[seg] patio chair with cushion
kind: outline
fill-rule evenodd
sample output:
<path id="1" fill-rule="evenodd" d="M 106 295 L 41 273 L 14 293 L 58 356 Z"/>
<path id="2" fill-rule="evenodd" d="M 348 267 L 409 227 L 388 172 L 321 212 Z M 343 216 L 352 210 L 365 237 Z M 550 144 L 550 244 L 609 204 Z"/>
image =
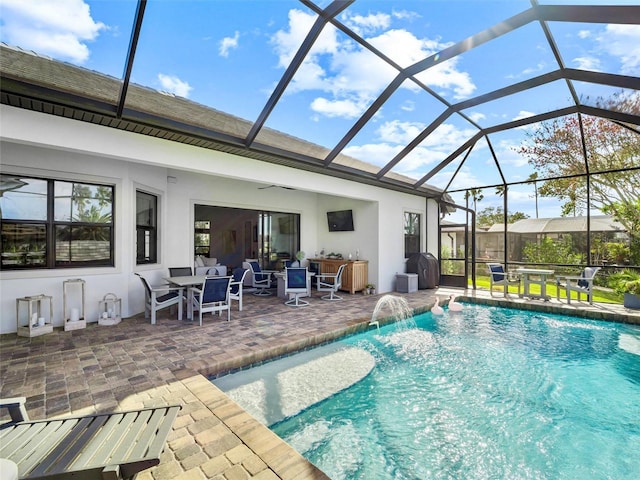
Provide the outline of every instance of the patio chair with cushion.
<path id="1" fill-rule="evenodd" d="M 340 289 L 341 285 L 343 272 L 347 265 L 348 264 L 341 264 L 335 274 L 317 274 L 317 290 L 321 292 L 330 292 L 329 294 L 321 297 L 322 299 L 331 301 L 342 300 L 341 296 L 336 295 L 336 292 Z"/>
<path id="2" fill-rule="evenodd" d="M 560 290 L 564 288 L 566 295 L 568 305 L 571 303 L 571 291 L 576 292 L 578 301 L 582 300 L 580 295 L 584 293 L 590 305 L 593 303 L 593 283 L 595 276 L 602 267 L 585 267 L 580 276 L 556 276 L 556 288 L 557 298 L 559 301 L 560 295 Z"/>
<path id="3" fill-rule="evenodd" d="M 232 280 L 230 284 L 230 300 L 238 301 L 238 310 L 242 312 L 243 304 L 243 286 L 244 280 L 249 270 L 239 267 L 233 270 L 233 276 Z"/>
<path id="4" fill-rule="evenodd" d="M 306 267 L 293 267 L 285 269 L 285 275 L 284 279 L 285 283 L 285 288 L 284 292 L 286 297 L 291 298 L 284 303 L 287 305 L 296 307 L 309 305 L 309 301 L 301 300 L 300 295 L 308 295 L 307 281 L 308 275 Z"/>
<path id="5" fill-rule="evenodd" d="M 494 285 L 503 287 L 503 291 L 505 298 L 508 294 L 508 287 L 511 285 L 518 285 L 518 294 L 520 294 L 520 280 L 519 276 L 505 272 L 503 265 L 499 263 L 486 263 L 489 270 L 490 288 L 490 295 L 493 296 L 493 291 Z"/>
<path id="6" fill-rule="evenodd" d="M 170 277 L 185 276 L 192 276 L 193 274 L 191 267 L 170 267 L 169 269 L 169 273 Z"/>
<path id="7" fill-rule="evenodd" d="M 20 479 L 70 479 L 74 478 L 91 480 L 118 479 L 133 479 L 139 472 L 160 464 L 160 456 L 181 406 L 166 406 L 122 412 L 30 421 L 26 413 L 22 419 L 13 420 L 0 426 L 0 457 L 15 465 Z M 0 399 L 0 407 L 14 408 L 17 400 L 23 407 L 25 400 L 24 396 L 8 399 Z"/>
<path id="8" fill-rule="evenodd" d="M 182 302 L 185 298 L 184 293 L 184 287 L 180 287 L 167 285 L 151 286 L 146 279 L 139 274 L 135 273 L 142 281 L 145 291 L 145 318 L 151 317 L 151 324 L 156 324 L 156 312 L 170 306 L 178 305 L 178 319 L 182 321 Z"/>
<path id="9" fill-rule="evenodd" d="M 230 321 L 230 285 L 232 277 L 228 276 L 224 277 L 215 276 L 215 277 L 206 277 L 201 287 L 191 287 L 192 308 L 199 311 L 199 323 L 202 327 L 202 319 L 203 313 L 211 312 L 213 314 L 217 313 L 221 316 L 223 311 L 227 310 L 227 321 Z"/>
<path id="10" fill-rule="evenodd" d="M 247 263 L 252 273 L 252 287 L 257 289 L 254 293 L 254 295 L 261 296 L 267 296 L 272 294 L 269 290 L 271 287 L 271 281 L 272 273 L 276 272 L 269 270 L 262 270 L 258 262 L 252 261 Z"/>

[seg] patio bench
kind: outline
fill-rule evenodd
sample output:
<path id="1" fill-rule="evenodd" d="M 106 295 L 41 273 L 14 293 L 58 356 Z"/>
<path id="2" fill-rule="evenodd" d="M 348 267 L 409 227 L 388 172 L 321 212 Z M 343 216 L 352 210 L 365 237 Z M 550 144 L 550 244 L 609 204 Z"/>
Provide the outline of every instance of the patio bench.
<path id="1" fill-rule="evenodd" d="M 33 421 L 14 421 L 0 425 L 0 457 L 17 464 L 20 479 L 65 479 L 69 478 L 111 480 L 122 479 L 133 479 L 139 472 L 159 464 L 160 456 L 181 406 L 166 406 L 122 412 Z M 7 403 L 0 398 L 0 407 L 7 407 Z M 15 399 L 10 399 L 15 412 Z M 23 397 L 16 397 L 24 403 Z"/>

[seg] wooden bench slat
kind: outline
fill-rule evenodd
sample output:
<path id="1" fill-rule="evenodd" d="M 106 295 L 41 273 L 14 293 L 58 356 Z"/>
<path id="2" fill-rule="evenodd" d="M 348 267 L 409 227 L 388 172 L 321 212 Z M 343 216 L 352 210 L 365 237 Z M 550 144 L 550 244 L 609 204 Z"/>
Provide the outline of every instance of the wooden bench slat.
<path id="1" fill-rule="evenodd" d="M 10 452 L 11 453 L 22 447 L 23 445 L 29 441 L 29 436 L 35 435 L 35 431 L 32 431 L 30 424 L 17 424 L 9 428 L 5 428 L 0 431 L 0 453 Z M 44 424 L 43 426 L 40 428 L 44 428 Z"/>
<path id="2" fill-rule="evenodd" d="M 91 444 L 93 439 L 108 420 L 108 416 L 103 415 L 92 418 L 84 427 L 64 451 L 64 453 L 56 460 L 58 465 L 56 467 L 53 471 L 63 471 L 74 470 L 73 466 L 77 457 L 78 457 L 84 448 Z"/>
<path id="3" fill-rule="evenodd" d="M 156 440 L 159 438 L 166 438 L 177 414 L 177 409 L 171 421 L 167 422 L 167 418 L 173 414 L 170 408 L 163 411 L 158 410 L 154 412 L 152 417 L 149 421 L 149 427 L 145 430 L 143 435 L 139 438 L 138 443 L 131 451 L 131 456 L 136 457 L 159 456 L 162 452 L 165 441 L 161 442 L 160 448 L 158 448 Z"/>
<path id="4" fill-rule="evenodd" d="M 101 431 L 95 436 L 93 438 L 91 442 L 80 454 L 74 463 L 74 468 L 87 467 L 91 465 L 100 465 L 96 458 L 103 446 L 108 446 L 109 438 L 113 431 L 113 428 L 120 423 L 125 414 L 122 413 L 117 413 L 109 416 Z"/>
<path id="5" fill-rule="evenodd" d="M 115 458 L 126 458 L 132 455 L 131 453 L 139 441 L 140 436 L 143 434 L 145 429 L 149 427 L 148 423 L 150 418 L 152 417 L 153 412 L 147 411 L 142 413 L 133 419 L 132 427 L 120 439 L 119 445 L 118 445 L 113 454 Z"/>
<path id="6" fill-rule="evenodd" d="M 72 427 L 66 435 L 57 442 L 52 444 L 54 446 L 45 457 L 43 457 L 39 465 L 31 471 L 31 476 L 40 476 L 57 472 L 62 472 L 66 470 L 67 464 L 61 462 L 61 459 L 69 448 L 73 447 L 86 428 L 92 421 L 94 417 L 86 417 L 79 420 L 74 420 L 64 423 L 73 423 Z"/>
<path id="7" fill-rule="evenodd" d="M 137 411 L 21 423 L 0 429 L 0 455 L 17 463 L 21 478 L 45 478 L 55 480 L 67 478 L 71 475 L 80 479 L 128 478 L 147 468 L 159 464 L 159 458 L 181 406 L 168 407 L 150 408 Z"/>
<path id="8" fill-rule="evenodd" d="M 57 420 L 49 423 L 40 422 L 33 424 L 29 423 L 23 424 L 28 428 L 26 432 L 18 428 L 24 425 L 17 425 L 14 431 L 16 440 L 20 443 L 20 447 L 9 454 L 5 454 L 3 442 L 2 449 L 2 456 L 6 458 L 11 458 L 19 467 L 19 472 L 21 476 L 30 474 L 33 469 L 37 467 L 60 440 L 64 438 L 69 431 L 73 428 L 75 422 L 68 422 Z"/>

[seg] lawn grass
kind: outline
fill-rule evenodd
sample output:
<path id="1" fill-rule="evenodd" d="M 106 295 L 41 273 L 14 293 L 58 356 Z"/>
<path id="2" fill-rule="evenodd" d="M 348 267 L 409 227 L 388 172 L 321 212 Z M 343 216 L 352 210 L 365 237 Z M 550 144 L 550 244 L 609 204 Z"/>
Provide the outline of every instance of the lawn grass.
<path id="1" fill-rule="evenodd" d="M 600 288 L 596 286 L 593 292 L 593 302 L 606 303 L 623 304 L 623 296 L 615 293 L 614 291 L 607 289 Z M 476 278 L 476 284 L 478 288 L 489 290 L 490 284 L 489 276 L 478 276 Z M 553 298 L 556 298 L 557 288 L 555 282 L 547 282 L 546 289 L 547 294 Z M 540 286 L 536 285 L 530 285 L 530 292 L 533 294 L 540 294 Z M 517 285 L 509 286 L 509 293 L 516 294 L 518 293 L 518 289 Z M 566 299 L 566 294 L 564 289 L 560 289 L 560 299 Z M 577 292 L 571 292 L 571 300 L 577 300 Z M 499 286 L 494 287 L 494 292 L 502 292 L 503 287 Z M 585 301 L 585 295 L 581 295 L 581 300 Z"/>

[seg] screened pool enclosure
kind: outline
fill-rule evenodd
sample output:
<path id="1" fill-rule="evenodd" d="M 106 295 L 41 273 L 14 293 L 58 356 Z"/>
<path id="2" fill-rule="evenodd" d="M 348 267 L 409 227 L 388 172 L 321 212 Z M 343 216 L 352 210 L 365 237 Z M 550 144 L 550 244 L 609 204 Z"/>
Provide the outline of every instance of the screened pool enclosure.
<path id="1" fill-rule="evenodd" d="M 16 7 L 3 7 L 1 41 L 2 104 L 229 153 L 438 200 L 440 206 L 439 233 L 441 268 L 447 283 L 476 286 L 489 261 L 528 266 L 553 266 L 559 273 L 579 272 L 584 266 L 603 266 L 598 282 L 608 289 L 610 275 L 640 269 L 640 7 L 635 1 L 561 2 L 549 0 L 398 2 L 346 1 L 220 1 L 212 2 L 84 0 L 95 36 L 80 39 L 91 46 L 91 57 L 34 41 L 46 26 Z M 150 72 L 173 72 L 173 82 Z M 3 227 L 3 253 L 9 243 Z M 437 227 L 432 218 L 426 229 Z"/>

